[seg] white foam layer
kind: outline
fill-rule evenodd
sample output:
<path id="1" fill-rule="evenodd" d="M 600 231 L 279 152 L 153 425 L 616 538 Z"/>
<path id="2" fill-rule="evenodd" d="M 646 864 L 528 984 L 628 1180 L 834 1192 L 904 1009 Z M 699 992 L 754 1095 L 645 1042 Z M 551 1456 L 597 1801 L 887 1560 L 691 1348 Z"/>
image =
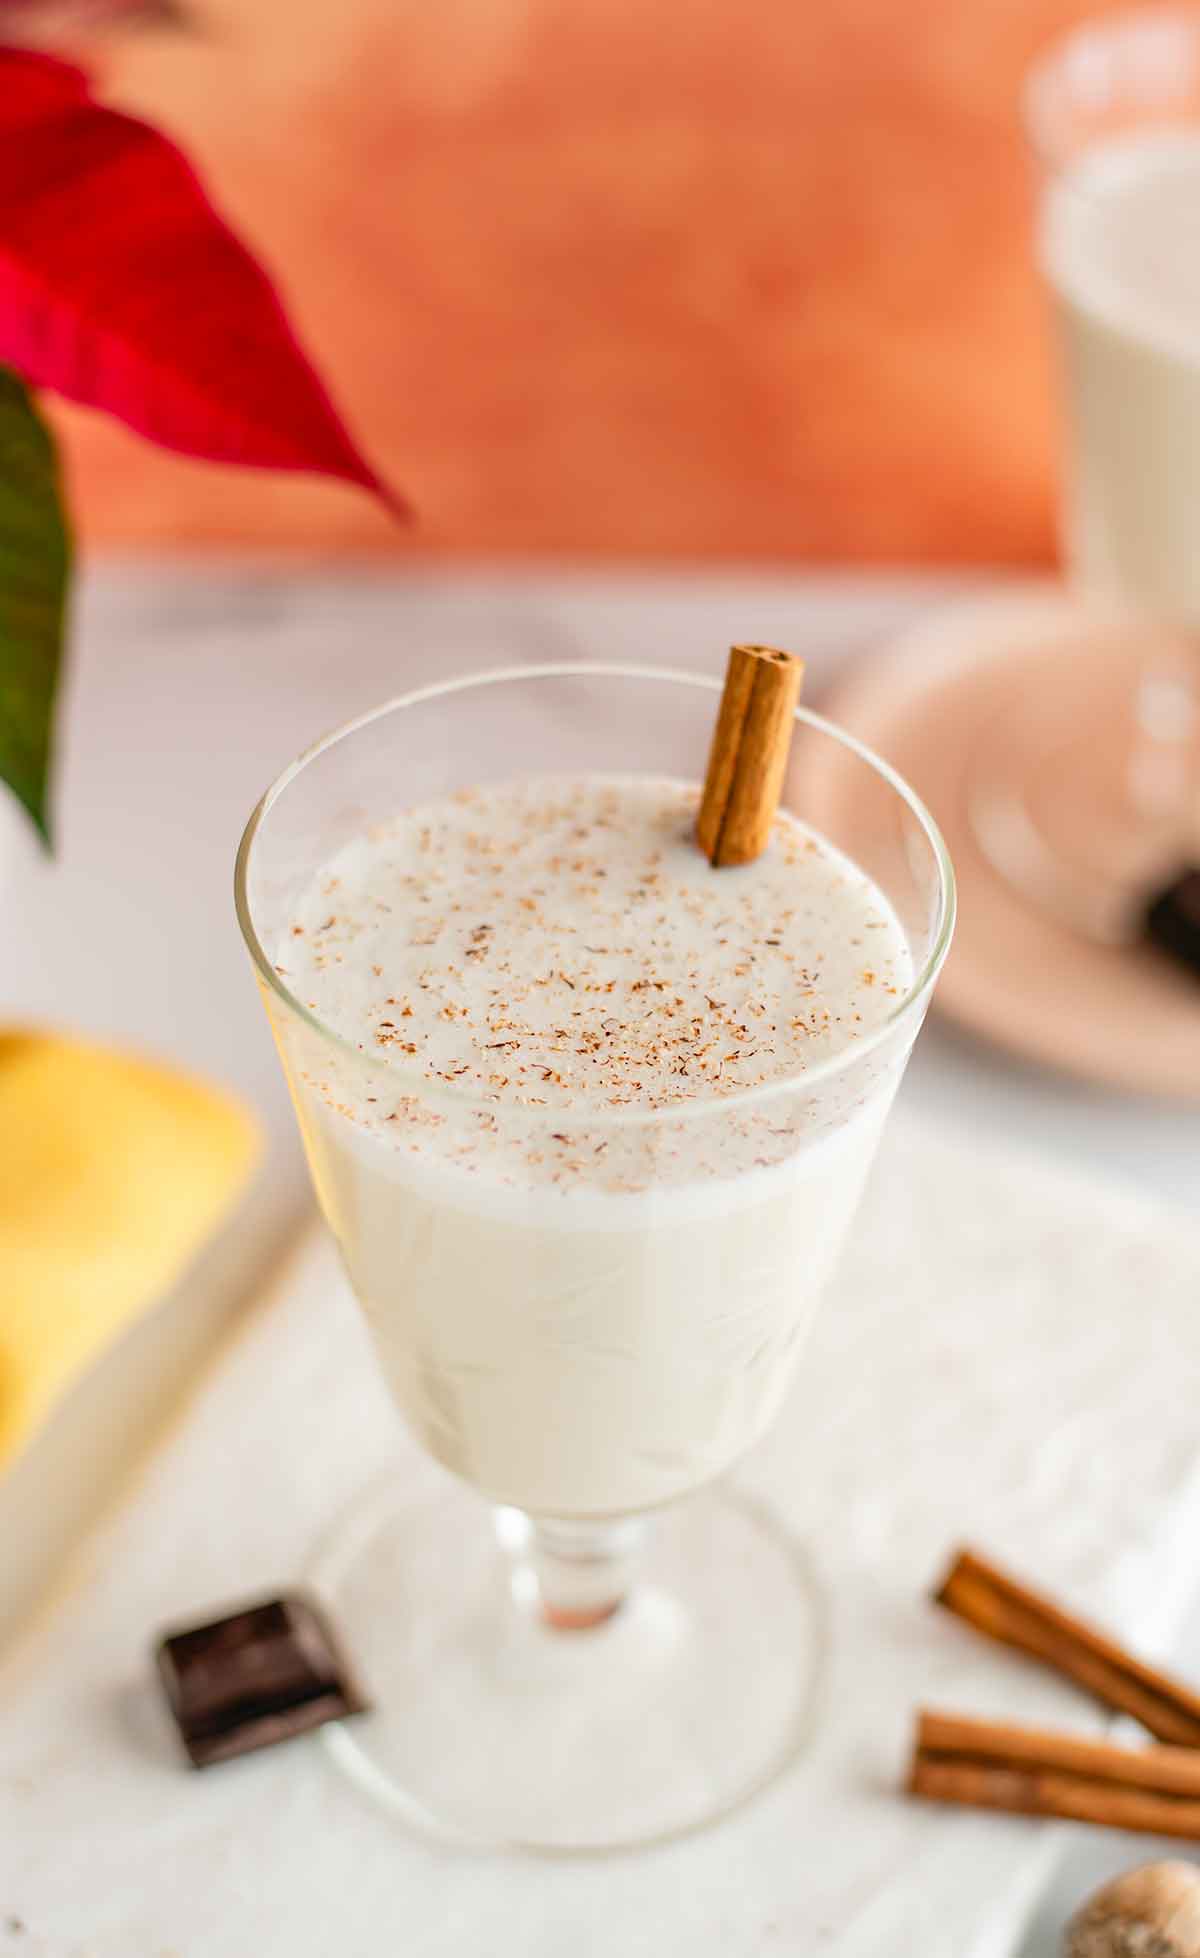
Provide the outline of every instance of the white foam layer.
<path id="1" fill-rule="evenodd" d="M 450 1166 L 464 1181 L 611 1192 L 729 1177 L 771 1165 L 854 1110 L 861 1083 L 813 1105 L 782 1091 L 741 1113 L 720 1106 L 748 1090 L 792 1084 L 882 1026 L 910 986 L 913 966 L 902 929 L 880 892 L 846 857 L 791 817 L 781 814 L 765 855 L 743 870 L 712 870 L 692 841 L 697 789 L 672 780 L 591 778 L 507 783 L 407 813 L 346 848 L 313 879 L 276 954 L 290 987 L 353 1052 L 316 1049 L 305 1077 L 340 1118 L 402 1156 Z M 652 1132 L 624 1119 L 666 1115 Z"/>
<path id="2" fill-rule="evenodd" d="M 706 1143 L 702 1133 L 711 1118 L 702 1118 L 701 1133 L 675 1132 L 669 1139 L 670 1161 L 661 1160 L 656 1131 L 633 1129 L 628 1136 L 608 1134 L 608 1148 L 620 1164 L 616 1182 L 565 1177 L 551 1183 L 511 1175 L 508 1150 L 499 1158 L 472 1155 L 466 1167 L 436 1142 L 398 1148 L 390 1135 L 351 1121 L 321 1098 L 309 1094 L 310 1122 L 319 1127 L 320 1139 L 310 1136 L 310 1146 L 354 1161 L 359 1175 L 396 1185 L 394 1202 L 409 1197 L 443 1210 L 488 1218 L 496 1223 L 555 1231 L 627 1231 L 688 1223 L 753 1207 L 791 1190 L 798 1179 L 836 1175 L 838 1161 L 862 1149 L 862 1130 L 874 1130 L 878 1105 L 889 1100 L 909 1045 L 910 1033 L 872 1067 L 852 1097 L 835 1086 L 818 1099 L 786 1096 L 779 1110 L 741 1118 L 741 1149 L 773 1147 L 780 1153 L 743 1168 L 728 1167 L 737 1146 L 721 1135 Z M 718 1156 L 727 1160 L 726 1174 L 716 1174 Z M 550 1153 L 552 1139 L 541 1137 Z"/>

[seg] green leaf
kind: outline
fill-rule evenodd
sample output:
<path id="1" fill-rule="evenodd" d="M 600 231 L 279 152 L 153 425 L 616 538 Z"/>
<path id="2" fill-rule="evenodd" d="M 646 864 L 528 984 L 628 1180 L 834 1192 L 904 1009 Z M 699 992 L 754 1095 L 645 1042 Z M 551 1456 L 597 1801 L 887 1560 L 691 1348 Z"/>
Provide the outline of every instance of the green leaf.
<path id="1" fill-rule="evenodd" d="M 51 840 L 47 802 L 52 743 L 53 712 L 62 656 L 70 546 L 54 439 L 39 415 L 30 392 L 14 374 L 0 366 L 0 777 L 24 806 L 47 847 Z"/>

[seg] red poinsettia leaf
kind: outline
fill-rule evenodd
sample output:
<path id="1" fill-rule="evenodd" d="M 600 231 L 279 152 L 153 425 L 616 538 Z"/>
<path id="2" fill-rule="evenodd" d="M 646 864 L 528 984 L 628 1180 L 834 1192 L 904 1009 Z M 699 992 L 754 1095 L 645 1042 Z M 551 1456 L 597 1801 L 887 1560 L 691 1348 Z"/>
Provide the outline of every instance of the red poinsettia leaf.
<path id="1" fill-rule="evenodd" d="M 0 46 L 0 358 L 31 383 L 110 413 L 160 445 L 203 459 L 332 475 L 376 491 L 398 514 L 404 507 L 359 453 L 297 340 L 267 276 L 214 210 L 190 165 L 173 145 L 148 125 L 96 102 L 81 70 L 44 53 Z"/>

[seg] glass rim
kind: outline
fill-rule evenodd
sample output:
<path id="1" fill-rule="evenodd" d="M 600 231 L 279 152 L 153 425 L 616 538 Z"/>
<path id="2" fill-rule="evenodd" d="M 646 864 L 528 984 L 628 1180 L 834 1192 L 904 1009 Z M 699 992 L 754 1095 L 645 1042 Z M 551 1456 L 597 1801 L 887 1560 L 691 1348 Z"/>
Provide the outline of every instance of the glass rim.
<path id="1" fill-rule="evenodd" d="M 1070 158 L 1053 136 L 1054 110 L 1049 98 L 1062 83 L 1065 68 L 1090 44 L 1109 47 L 1140 40 L 1169 29 L 1188 30 L 1200 46 L 1200 6 L 1185 0 L 1161 0 L 1161 4 L 1125 7 L 1115 12 L 1090 15 L 1056 33 L 1028 64 L 1020 87 L 1020 113 L 1026 140 L 1036 163 L 1050 173 L 1060 170 Z"/>
<path id="2" fill-rule="evenodd" d="M 428 1080 L 417 1068 L 363 1053 L 302 1002 L 278 975 L 253 922 L 247 882 L 255 841 L 273 807 L 310 764 L 344 740 L 393 713 L 479 687 L 542 679 L 598 678 L 664 682 L 721 694 L 723 680 L 684 669 L 625 663 L 558 661 L 491 668 L 428 684 L 390 698 L 319 737 L 282 770 L 259 799 L 244 828 L 235 860 L 234 891 L 237 920 L 259 980 L 305 1025 L 358 1066 L 374 1070 L 426 1101 L 460 1110 L 498 1114 L 495 1101 Z M 911 811 L 929 844 L 938 875 L 939 910 L 931 948 L 907 990 L 875 1028 L 817 1064 L 726 1095 L 708 1094 L 655 1109 L 624 1108 L 614 1111 L 586 1111 L 588 1127 L 644 1127 L 742 1110 L 826 1082 L 874 1051 L 926 1005 L 953 935 L 957 898 L 952 862 L 935 820 L 901 775 L 857 737 L 802 705 L 796 708 L 795 721 L 834 741 L 874 771 Z M 541 1111 L 503 1111 L 531 1123 Z"/>

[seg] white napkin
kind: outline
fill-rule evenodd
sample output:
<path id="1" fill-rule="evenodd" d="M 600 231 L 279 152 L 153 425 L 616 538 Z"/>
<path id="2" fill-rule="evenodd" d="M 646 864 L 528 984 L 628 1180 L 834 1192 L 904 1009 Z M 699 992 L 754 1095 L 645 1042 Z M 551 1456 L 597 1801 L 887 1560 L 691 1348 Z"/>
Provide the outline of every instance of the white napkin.
<path id="1" fill-rule="evenodd" d="M 179 1765 L 148 1665 L 154 1630 L 290 1581 L 341 1504 L 391 1460 L 402 1475 L 406 1450 L 327 1244 L 309 1244 L 119 1513 L 89 1540 L 70 1592 L 30 1630 L 0 1668 L 0 1945 L 33 1958 L 346 1958 L 387 1953 L 462 1958 L 497 1949 L 531 1958 L 819 1953 L 835 1958 L 995 1958 L 1007 1951 L 1064 1832 L 1040 1823 L 919 1806 L 897 1792 L 915 1702 L 1093 1725 L 1097 1716 L 1073 1693 L 929 1607 L 924 1597 L 947 1551 L 965 1535 L 1154 1651 L 1172 1634 L 1190 1592 L 1200 1499 L 1200 1418 L 1194 1388 L 1200 1333 L 1200 1238 L 1135 1197 L 1052 1167 L 910 1125 L 895 1120 L 850 1253 L 778 1426 L 739 1474 L 786 1512 L 811 1546 L 832 1604 L 833 1661 L 823 1718 L 812 1750 L 766 1797 L 713 1831 L 671 1848 L 592 1863 L 453 1851 L 405 1831 L 336 1774 L 319 1735 L 199 1776 Z"/>

